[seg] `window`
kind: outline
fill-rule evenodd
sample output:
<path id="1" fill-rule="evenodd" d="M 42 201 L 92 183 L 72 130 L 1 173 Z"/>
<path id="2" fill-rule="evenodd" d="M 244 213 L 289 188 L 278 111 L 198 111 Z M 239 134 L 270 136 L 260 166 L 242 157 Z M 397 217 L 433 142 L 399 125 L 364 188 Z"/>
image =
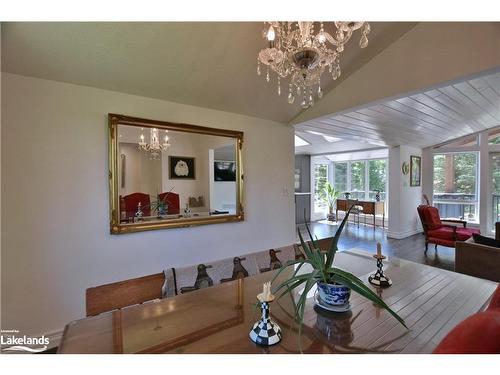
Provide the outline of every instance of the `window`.
<path id="1" fill-rule="evenodd" d="M 356 161 L 351 163 L 351 171 L 350 175 L 351 181 L 351 188 L 350 190 L 352 199 L 365 199 L 365 161 Z"/>
<path id="2" fill-rule="evenodd" d="M 478 152 L 461 152 L 459 153 L 443 153 L 434 155 L 434 168 L 433 197 L 434 205 L 439 209 L 441 217 L 459 217 L 471 222 L 478 222 L 478 193 L 477 184 L 478 156 Z"/>
<path id="3" fill-rule="evenodd" d="M 314 212 L 322 211 L 327 208 L 327 204 L 322 198 L 322 192 L 325 186 L 328 181 L 328 164 L 315 164 L 314 167 Z"/>
<path id="4" fill-rule="evenodd" d="M 500 221 L 500 153 L 491 153 L 490 156 L 490 170 L 492 199 L 492 229 L 494 229 L 494 223 Z"/>
<path id="5" fill-rule="evenodd" d="M 347 191 L 347 162 L 338 162 L 334 163 L 334 165 L 335 170 L 334 175 L 334 186 L 336 190 L 342 193 Z"/>
<path id="6" fill-rule="evenodd" d="M 368 168 L 369 190 L 369 199 L 375 199 L 376 192 L 380 191 L 381 200 L 385 201 L 386 199 L 387 168 L 387 162 L 384 158 L 379 160 L 372 160 L 368 161 Z"/>
<path id="7" fill-rule="evenodd" d="M 491 131 L 488 135 L 488 144 L 493 145 L 500 144 L 500 129 L 498 129 Z"/>
<path id="8" fill-rule="evenodd" d="M 375 159 L 371 160 L 366 160 L 343 162 L 334 162 L 334 185 L 335 189 L 341 192 L 351 192 L 350 198 L 355 199 L 368 199 L 375 200 L 376 192 L 380 191 L 381 200 L 386 201 L 387 179 L 387 159 Z"/>

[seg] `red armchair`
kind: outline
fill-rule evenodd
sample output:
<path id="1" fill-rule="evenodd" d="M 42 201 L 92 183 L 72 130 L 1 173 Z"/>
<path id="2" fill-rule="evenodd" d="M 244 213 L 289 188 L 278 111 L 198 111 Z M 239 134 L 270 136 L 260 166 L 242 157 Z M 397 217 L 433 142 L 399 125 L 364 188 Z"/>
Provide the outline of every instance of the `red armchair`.
<path id="1" fill-rule="evenodd" d="M 448 333 L 446 337 L 441 341 L 433 352 L 435 354 L 500 354 L 500 310 L 496 309 L 489 309 L 486 311 L 477 313 L 469 317 L 460 323 Z"/>
<path id="2" fill-rule="evenodd" d="M 448 219 L 442 219 L 440 218 L 438 209 L 429 205 L 419 205 L 417 209 L 423 227 L 425 238 L 425 252 L 427 252 L 429 243 L 435 244 L 435 249 L 437 249 L 437 245 L 455 248 L 455 241 L 465 241 L 471 237 L 475 233 L 480 233 L 479 229 L 466 228 L 466 222 L 462 220 Z M 442 224 L 444 222 L 460 224 L 464 227 L 457 227 L 456 225 Z"/>
<path id="3" fill-rule="evenodd" d="M 142 210 L 144 216 L 150 216 L 150 196 L 147 194 L 137 192 L 124 196 L 120 196 L 120 208 L 121 216 L 122 220 L 126 220 L 130 217 L 134 217 L 137 211 L 137 207 L 140 201 Z"/>
<path id="4" fill-rule="evenodd" d="M 167 204 L 168 208 L 167 214 L 179 214 L 180 212 L 180 203 L 179 194 L 171 192 L 165 192 L 160 194 L 159 195 L 159 199 Z"/>

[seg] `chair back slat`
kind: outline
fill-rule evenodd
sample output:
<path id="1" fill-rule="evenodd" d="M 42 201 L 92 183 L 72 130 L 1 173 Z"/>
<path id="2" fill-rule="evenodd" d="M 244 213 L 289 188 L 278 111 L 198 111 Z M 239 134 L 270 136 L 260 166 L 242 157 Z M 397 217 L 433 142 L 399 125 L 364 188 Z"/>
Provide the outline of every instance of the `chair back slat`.
<path id="1" fill-rule="evenodd" d="M 86 312 L 87 316 L 97 315 L 101 313 L 152 300 L 162 297 L 162 287 L 166 278 L 163 273 L 145 276 L 90 288 L 86 289 Z"/>

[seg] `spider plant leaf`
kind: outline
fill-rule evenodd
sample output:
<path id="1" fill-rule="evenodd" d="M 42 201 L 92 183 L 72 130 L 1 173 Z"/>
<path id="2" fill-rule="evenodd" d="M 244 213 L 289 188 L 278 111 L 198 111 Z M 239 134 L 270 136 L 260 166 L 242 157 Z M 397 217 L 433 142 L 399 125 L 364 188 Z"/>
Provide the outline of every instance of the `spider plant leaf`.
<path id="1" fill-rule="evenodd" d="M 308 275 L 308 279 L 307 277 L 306 282 L 304 290 L 303 290 L 298 302 L 297 303 L 297 308 L 295 312 L 296 314 L 298 313 L 298 309 L 302 303 L 305 303 L 305 300 L 307 296 L 307 293 L 316 282 L 317 281 L 316 277 L 318 273 L 318 271 L 314 271 L 309 274 Z"/>
<path id="2" fill-rule="evenodd" d="M 307 281 L 307 279 L 305 280 L 299 280 L 292 284 L 293 285 L 288 285 L 284 291 L 276 298 L 280 299 L 283 296 L 288 293 L 290 293 L 299 286 Z M 294 310 L 295 308 L 295 301 L 294 303 Z M 293 301 L 293 297 L 291 297 L 292 299 Z"/>
<path id="3" fill-rule="evenodd" d="M 294 286 L 294 283 L 299 281 L 304 282 L 310 278 L 312 277 L 316 277 L 316 275 L 313 271 L 312 273 L 309 273 L 296 276 L 285 281 L 281 284 L 275 289 L 274 293 L 278 293 L 279 291 L 283 289 L 288 290 L 293 290 L 296 286 L 292 287 L 293 284 Z"/>
<path id="4" fill-rule="evenodd" d="M 304 240 L 302 235 L 299 229 L 298 232 L 298 233 L 300 241 L 305 253 L 306 257 L 309 259 L 311 258 L 312 252 L 309 246 Z"/>
<path id="5" fill-rule="evenodd" d="M 306 221 L 305 225 L 310 239 L 314 249 L 318 249 L 319 251 L 319 244 L 314 239 L 310 230 L 308 223 Z"/>
<path id="6" fill-rule="evenodd" d="M 330 248 L 327 253 L 328 254 L 326 262 L 326 268 L 330 268 L 333 262 L 335 254 L 338 248 L 338 242 L 343 230 L 345 225 L 346 225 L 349 215 L 354 206 L 353 204 L 346 213 L 344 219 L 343 219 L 341 224 L 337 230 L 334 237 L 333 238 L 331 243 Z"/>
<path id="7" fill-rule="evenodd" d="M 300 344 L 302 329 L 303 321 L 305 308 L 307 295 L 311 288 L 315 285 L 316 281 L 314 278 L 310 278 L 312 279 L 307 280 L 304 289 L 297 305 L 298 309 L 299 308 L 298 312 L 296 309 L 296 315 L 299 319 L 299 330 L 298 334 L 299 346 L 300 348 Z"/>
<path id="8" fill-rule="evenodd" d="M 311 277 L 312 273 L 307 273 L 309 274 L 303 274 L 293 277 L 290 278 L 285 281 L 276 288 L 275 292 L 277 292 L 282 289 L 286 287 L 290 284 L 295 282 L 296 281 L 301 280 L 305 280 Z"/>
<path id="9" fill-rule="evenodd" d="M 323 264 L 320 263 L 320 259 L 316 256 L 317 252 L 304 242 L 302 235 L 299 230 L 299 232 L 298 232 L 300 240 L 305 252 L 307 258 L 314 269 L 317 269 L 322 268 Z"/>
<path id="10" fill-rule="evenodd" d="M 300 264 L 299 269 L 303 264 L 310 263 L 308 260 L 304 260 L 300 259 L 302 260 L 291 260 L 286 262 L 285 265 L 278 270 L 271 281 L 271 283 L 273 283 L 281 273 L 289 267 L 298 264 Z"/>

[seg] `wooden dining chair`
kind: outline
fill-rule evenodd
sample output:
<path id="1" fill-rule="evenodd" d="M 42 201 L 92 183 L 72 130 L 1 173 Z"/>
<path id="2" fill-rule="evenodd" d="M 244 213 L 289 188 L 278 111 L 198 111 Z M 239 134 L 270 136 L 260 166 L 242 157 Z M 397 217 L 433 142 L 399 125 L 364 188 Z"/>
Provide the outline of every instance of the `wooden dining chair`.
<path id="1" fill-rule="evenodd" d="M 165 279 L 164 272 L 141 277 L 89 288 L 86 291 L 86 316 L 93 316 L 101 313 L 118 309 L 135 304 L 139 304 L 156 299 L 162 298 L 162 289 Z"/>

